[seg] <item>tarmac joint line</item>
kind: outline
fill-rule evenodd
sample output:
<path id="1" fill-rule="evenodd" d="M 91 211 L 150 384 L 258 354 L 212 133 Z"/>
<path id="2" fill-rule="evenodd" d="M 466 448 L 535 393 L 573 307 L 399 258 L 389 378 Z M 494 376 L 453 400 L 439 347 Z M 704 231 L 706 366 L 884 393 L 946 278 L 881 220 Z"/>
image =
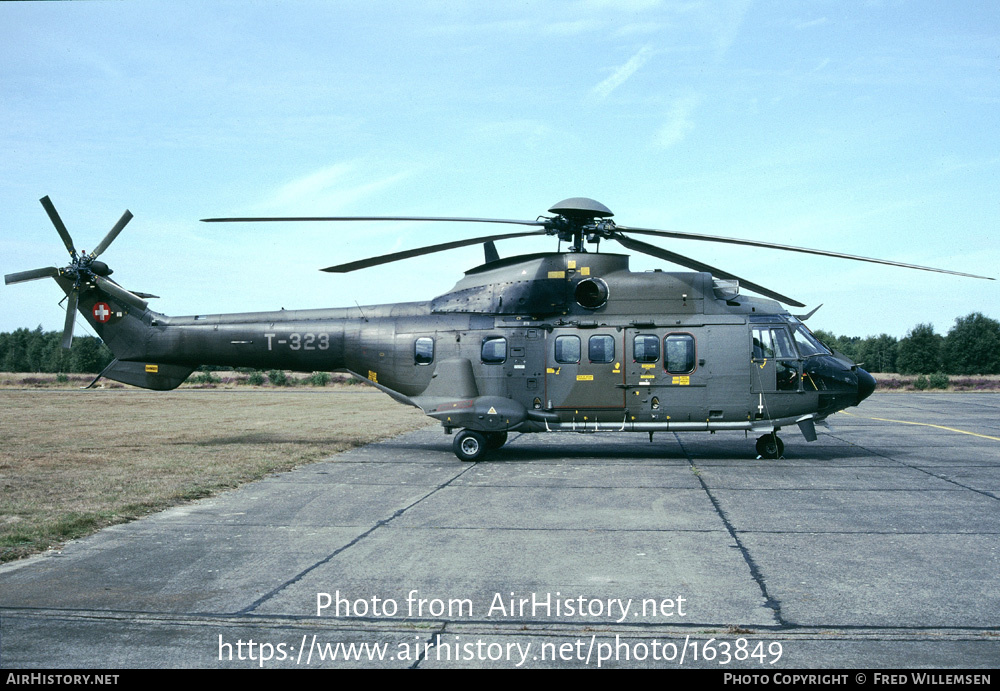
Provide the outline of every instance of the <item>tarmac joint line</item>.
<path id="1" fill-rule="evenodd" d="M 739 538 L 734 527 L 720 505 L 696 467 L 694 461 L 688 453 L 678 433 L 674 432 L 674 437 L 688 461 L 693 472 L 720 519 L 731 537 L 734 541 L 750 571 L 751 576 L 757 585 L 765 601 L 765 607 L 770 608 L 778 625 L 784 627 L 788 625 L 782 615 L 780 602 L 769 594 L 764 578 L 760 570 L 748 549 Z"/>
<path id="2" fill-rule="evenodd" d="M 377 530 L 394 520 L 418 504 L 451 484 L 474 467 L 477 463 L 470 463 L 458 473 L 409 505 L 397 510 L 391 515 L 378 521 L 368 529 L 331 553 L 265 594 L 249 605 L 235 613 L 241 615 L 250 614 L 261 605 L 275 596 L 288 587 L 298 582 L 312 571 L 324 565 L 343 552 L 357 544 Z"/>

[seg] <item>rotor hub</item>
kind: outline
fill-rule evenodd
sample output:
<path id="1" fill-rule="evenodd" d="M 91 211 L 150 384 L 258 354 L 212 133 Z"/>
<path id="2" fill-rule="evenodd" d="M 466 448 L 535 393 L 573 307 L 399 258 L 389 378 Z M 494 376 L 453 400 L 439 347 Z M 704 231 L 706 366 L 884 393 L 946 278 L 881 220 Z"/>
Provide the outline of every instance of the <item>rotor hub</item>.
<path id="1" fill-rule="evenodd" d="M 609 219 L 614 213 L 604 205 L 590 198 L 576 197 L 563 200 L 548 210 L 559 215 L 546 226 L 562 240 L 572 243 L 569 252 L 586 252 L 584 241 L 594 244 L 610 236 L 615 227 L 614 222 Z"/>
<path id="2" fill-rule="evenodd" d="M 549 209 L 549 213 L 555 213 L 570 218 L 581 218 L 589 220 L 596 218 L 604 218 L 614 216 L 613 212 L 609 208 L 593 199 L 581 197 L 574 197 L 563 200 L 559 202 Z"/>

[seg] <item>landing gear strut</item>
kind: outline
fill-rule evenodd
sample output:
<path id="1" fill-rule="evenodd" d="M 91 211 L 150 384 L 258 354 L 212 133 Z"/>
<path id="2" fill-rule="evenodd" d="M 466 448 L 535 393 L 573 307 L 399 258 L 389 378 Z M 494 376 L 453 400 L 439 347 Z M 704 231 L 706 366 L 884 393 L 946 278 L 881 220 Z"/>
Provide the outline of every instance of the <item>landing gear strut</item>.
<path id="1" fill-rule="evenodd" d="M 784 445 L 781 439 L 775 433 L 771 433 L 761 436 L 756 443 L 756 450 L 759 456 L 764 459 L 777 459 L 782 457 L 784 449 Z"/>

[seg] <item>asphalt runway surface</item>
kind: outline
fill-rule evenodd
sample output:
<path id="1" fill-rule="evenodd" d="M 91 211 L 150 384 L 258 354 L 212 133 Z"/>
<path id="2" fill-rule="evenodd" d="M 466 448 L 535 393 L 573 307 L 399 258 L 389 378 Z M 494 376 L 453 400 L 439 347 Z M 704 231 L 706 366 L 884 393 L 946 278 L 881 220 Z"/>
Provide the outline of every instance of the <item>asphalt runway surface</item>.
<path id="1" fill-rule="evenodd" d="M 995 668 L 1000 652 L 1000 394 L 876 394 L 849 414 L 837 414 L 811 445 L 794 429 L 783 430 L 785 458 L 775 461 L 755 460 L 752 440 L 739 433 L 635 434 L 513 435 L 508 447 L 483 462 L 463 464 L 451 453 L 450 438 L 433 426 L 72 542 L 61 550 L 0 567 L 0 667 L 122 668 L 459 667 L 700 667 L 768 672 L 789 668 Z"/>

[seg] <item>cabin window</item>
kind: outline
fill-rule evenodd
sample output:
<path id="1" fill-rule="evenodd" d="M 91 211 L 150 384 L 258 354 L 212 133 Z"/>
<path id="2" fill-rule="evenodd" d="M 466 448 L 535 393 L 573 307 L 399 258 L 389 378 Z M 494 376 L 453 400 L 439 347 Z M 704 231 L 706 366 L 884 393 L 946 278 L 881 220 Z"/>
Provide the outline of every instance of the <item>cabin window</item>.
<path id="1" fill-rule="evenodd" d="M 427 337 L 416 338 L 414 346 L 414 362 L 418 365 L 428 365 L 432 363 L 434 358 L 434 339 Z"/>
<path id="2" fill-rule="evenodd" d="M 615 355 L 615 345 L 614 338 L 609 335 L 594 335 L 589 338 L 588 353 L 591 363 L 610 363 L 614 361 Z"/>
<path id="3" fill-rule="evenodd" d="M 563 364 L 568 364 L 579 363 L 581 356 L 581 342 L 579 337 L 574 335 L 568 335 L 564 336 L 559 336 L 555 339 L 554 352 L 555 362 Z"/>
<path id="4" fill-rule="evenodd" d="M 685 374 L 695 371 L 695 344 L 694 337 L 689 334 L 670 334 L 664 338 L 664 365 L 667 372 L 673 374 Z"/>
<path id="5" fill-rule="evenodd" d="M 658 361 L 659 357 L 659 338 L 654 335 L 636 335 L 634 338 L 634 353 L 633 358 L 636 363 L 654 363 Z"/>
<path id="6" fill-rule="evenodd" d="M 501 364 L 505 362 L 507 355 L 507 343 L 504 337 L 491 336 L 483 339 L 481 353 L 482 362 L 485 364 Z"/>

